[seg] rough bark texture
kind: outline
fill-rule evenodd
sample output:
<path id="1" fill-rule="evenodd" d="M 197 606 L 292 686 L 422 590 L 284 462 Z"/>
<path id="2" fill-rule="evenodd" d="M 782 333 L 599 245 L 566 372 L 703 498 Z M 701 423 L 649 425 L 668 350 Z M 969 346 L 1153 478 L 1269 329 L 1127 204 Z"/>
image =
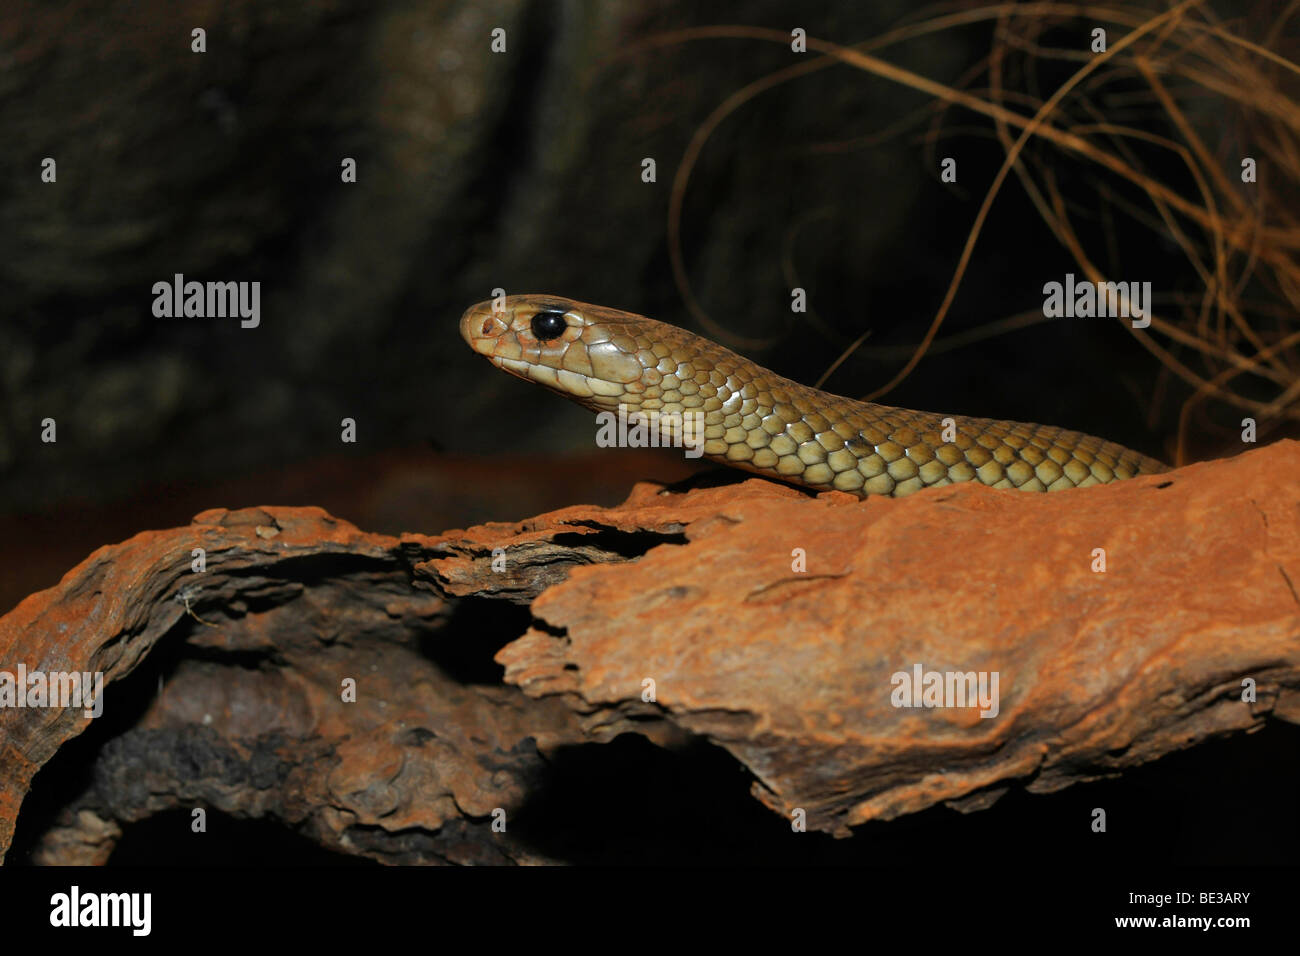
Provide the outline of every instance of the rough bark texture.
<path id="1" fill-rule="evenodd" d="M 152 532 L 95 553 L 53 589 L 32 596 L 0 621 L 0 664 L 127 674 L 166 636 L 186 643 L 162 690 L 133 681 L 142 715 L 92 755 L 92 781 L 42 838 L 36 858 L 49 863 L 105 860 L 123 824 L 169 807 L 210 806 L 247 816 L 273 815 L 334 850 L 394 862 L 531 862 L 544 858 L 511 835 L 492 832 L 492 813 L 524 805 L 555 748 L 632 731 L 666 744 L 695 734 L 727 750 L 754 775 L 753 795 L 781 815 L 803 811 L 810 828 L 847 836 L 853 826 L 942 804 L 982 810 L 1013 784 L 1046 792 L 1135 766 L 1217 735 L 1257 729 L 1270 717 L 1300 723 L 1300 485 L 1275 478 L 1300 472 L 1300 444 L 1285 441 L 1235 458 L 1086 491 L 1034 496 L 959 485 L 895 501 L 809 494 L 759 479 L 681 493 L 642 483 L 619 508 L 573 507 L 515 524 L 489 524 L 436 537 L 368 535 L 313 508 L 204 512 L 189 528 Z M 0 710 L 0 840 L 5 848 L 34 772 L 88 723 L 78 711 Z M 439 659 L 438 641 L 471 639 L 448 626 L 454 603 L 467 596 L 530 604 L 535 625 L 498 652 L 508 687 L 466 674 Z M 895 707 L 895 675 L 921 670 L 997 673 L 997 715 L 984 719 L 975 707 Z M 357 703 L 340 703 L 340 681 L 358 679 Z M 207 548 L 207 572 L 191 573 L 191 548 Z"/>
<path id="2" fill-rule="evenodd" d="M 186 639 L 187 651 L 171 667 L 160 693 L 153 681 L 133 682 L 128 698 L 106 691 L 105 720 L 138 708 L 141 716 L 94 754 L 88 789 L 61 813 L 35 855 L 46 863 L 102 862 L 111 851 L 118 824 L 175 807 L 206 806 L 243 816 L 274 816 L 334 850 L 394 862 L 501 862 L 534 858 L 490 830 L 493 810 L 513 810 L 542 764 L 538 748 L 581 737 L 575 721 L 558 702 L 532 702 L 513 688 L 479 685 L 453 677 L 420 642 L 437 633 L 452 609 L 442 597 L 412 580 L 411 564 L 432 554 L 432 538 L 371 536 L 316 509 L 270 508 L 200 513 L 189 528 L 143 533 L 120 545 L 101 548 L 54 588 L 31 597 L 0 621 L 0 667 L 13 672 L 18 662 L 47 671 L 103 671 L 107 682 L 121 681 L 165 639 Z M 37 770 L 90 723 L 81 709 L 0 709 L 0 849 L 8 849 L 17 812 Z M 206 571 L 190 570 L 195 547 L 206 550 Z M 342 700 L 348 681 L 355 681 L 355 703 Z"/>
<path id="3" fill-rule="evenodd" d="M 981 809 L 1016 780 L 1035 791 L 1049 791 L 1154 759 L 1212 736 L 1257 728 L 1270 716 L 1300 723 L 1300 486 L 1275 480 L 1300 468 L 1300 443 L 1285 442 L 1232 459 L 1079 493 L 1044 495 L 1001 494 L 967 484 L 898 501 L 825 494 L 815 499 L 755 478 L 740 487 L 667 497 L 643 485 L 623 509 L 602 513 L 558 512 L 553 520 L 613 529 L 684 530 L 687 546 L 657 548 L 635 563 L 579 569 L 535 600 L 533 613 L 546 624 L 500 651 L 507 679 L 535 697 L 561 696 L 583 715 L 588 732 L 607 738 L 658 717 L 724 746 L 755 774 L 754 795 L 782 814 L 805 809 L 810 826 L 846 835 L 852 825 L 918 811 L 943 800 Z M 972 708 L 897 708 L 891 701 L 893 675 L 919 666 L 926 671 L 998 672 L 1001 710 L 989 720 Z M 517 532 L 531 564 L 545 518 Z M 458 562 L 433 561 L 463 591 L 475 587 Z M 496 529 L 479 529 L 473 540 L 505 542 Z M 795 548 L 806 553 L 806 572 L 791 571 Z M 654 681 L 655 704 L 641 699 L 645 681 Z"/>

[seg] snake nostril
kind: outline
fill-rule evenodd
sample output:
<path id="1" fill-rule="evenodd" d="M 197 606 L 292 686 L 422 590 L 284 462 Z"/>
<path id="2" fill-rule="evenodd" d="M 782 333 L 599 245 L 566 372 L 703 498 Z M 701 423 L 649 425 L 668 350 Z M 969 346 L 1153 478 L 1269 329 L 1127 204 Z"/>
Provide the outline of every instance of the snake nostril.
<path id="1" fill-rule="evenodd" d="M 484 320 L 481 329 L 481 333 L 484 337 L 490 335 L 494 323 L 492 319 L 489 318 Z"/>

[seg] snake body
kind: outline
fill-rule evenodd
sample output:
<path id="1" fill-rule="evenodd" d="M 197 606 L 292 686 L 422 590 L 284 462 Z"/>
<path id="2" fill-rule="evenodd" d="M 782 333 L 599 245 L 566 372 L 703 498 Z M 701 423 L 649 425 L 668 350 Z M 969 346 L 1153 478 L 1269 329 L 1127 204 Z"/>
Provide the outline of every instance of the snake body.
<path id="1" fill-rule="evenodd" d="M 668 324 L 625 312 L 547 295 L 519 295 L 473 305 L 462 317 L 459 330 L 468 344 L 504 371 L 545 386 L 597 412 L 635 412 L 668 428 L 685 412 L 703 415 L 703 456 L 728 465 L 819 490 L 835 489 L 858 495 L 903 496 L 925 488 L 972 480 L 996 488 L 1043 492 L 1090 486 L 1168 470 L 1166 465 L 1110 441 L 1052 426 L 926 412 L 847 399 L 788 380 L 709 340 Z"/>

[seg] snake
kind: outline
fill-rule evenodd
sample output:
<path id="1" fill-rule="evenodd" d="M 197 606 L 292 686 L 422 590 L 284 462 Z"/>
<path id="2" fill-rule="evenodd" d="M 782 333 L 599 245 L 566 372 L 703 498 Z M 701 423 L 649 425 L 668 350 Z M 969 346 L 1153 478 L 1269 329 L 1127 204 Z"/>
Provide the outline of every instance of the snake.
<path id="1" fill-rule="evenodd" d="M 673 325 L 628 312 L 551 295 L 524 294 L 498 297 L 470 307 L 460 319 L 460 333 L 469 346 L 503 371 L 543 386 L 598 413 L 621 413 L 658 426 L 667 437 L 682 438 L 681 424 L 689 413 L 704 458 L 821 492 L 832 489 L 860 496 L 902 497 L 927 488 L 972 481 L 993 488 L 1040 492 L 1089 487 L 1169 470 L 1165 464 L 1108 440 L 1054 426 L 927 412 L 845 398 L 789 380 L 708 339 Z"/>

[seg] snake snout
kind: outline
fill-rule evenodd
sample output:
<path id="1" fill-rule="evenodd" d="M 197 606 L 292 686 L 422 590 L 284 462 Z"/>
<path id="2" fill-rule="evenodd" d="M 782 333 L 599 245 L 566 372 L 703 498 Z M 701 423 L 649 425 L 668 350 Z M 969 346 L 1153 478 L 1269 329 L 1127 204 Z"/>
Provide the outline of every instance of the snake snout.
<path id="1" fill-rule="evenodd" d="M 494 351 L 496 340 L 510 328 L 505 314 L 499 314 L 493 310 L 490 301 L 473 306 L 463 314 L 459 326 L 461 336 L 473 350 L 482 354 L 490 354 Z"/>

